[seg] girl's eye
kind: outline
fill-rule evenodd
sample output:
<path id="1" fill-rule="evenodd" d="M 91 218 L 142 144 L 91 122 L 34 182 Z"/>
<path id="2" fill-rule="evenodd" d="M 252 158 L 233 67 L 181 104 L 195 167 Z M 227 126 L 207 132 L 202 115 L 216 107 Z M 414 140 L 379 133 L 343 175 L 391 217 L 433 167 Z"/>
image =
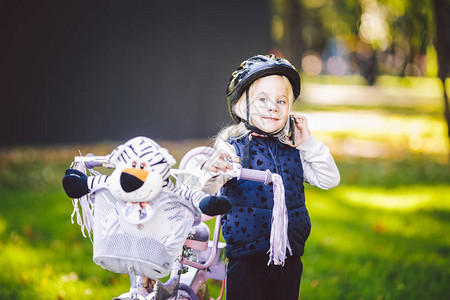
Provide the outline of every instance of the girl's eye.
<path id="1" fill-rule="evenodd" d="M 132 162 L 132 166 L 134 169 L 137 165 L 137 162 L 135 161 Z"/>
<path id="2" fill-rule="evenodd" d="M 285 104 L 286 102 L 287 101 L 281 99 L 276 102 L 279 104 Z"/>
<path id="3" fill-rule="evenodd" d="M 266 100 L 266 98 L 260 98 L 259 100 L 263 102 L 267 101 Z"/>
<path id="4" fill-rule="evenodd" d="M 141 163 L 140 165 L 140 169 L 144 169 L 146 166 L 146 164 L 145 163 Z"/>

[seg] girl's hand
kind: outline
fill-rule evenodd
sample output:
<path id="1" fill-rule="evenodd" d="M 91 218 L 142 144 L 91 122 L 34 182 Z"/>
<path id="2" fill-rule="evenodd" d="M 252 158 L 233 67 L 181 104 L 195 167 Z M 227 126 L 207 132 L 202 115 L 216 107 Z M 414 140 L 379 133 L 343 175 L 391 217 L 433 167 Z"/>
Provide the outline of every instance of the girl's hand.
<path id="1" fill-rule="evenodd" d="M 203 170 L 209 171 L 213 172 L 218 173 L 219 171 L 226 172 L 229 170 L 232 170 L 232 166 L 230 162 L 232 158 L 231 158 L 230 154 L 229 154 L 225 152 L 216 152 L 216 154 L 214 155 L 203 164 L 201 168 Z"/>
<path id="2" fill-rule="evenodd" d="M 297 147 L 310 137 L 311 133 L 307 125 L 307 120 L 305 116 L 300 114 L 294 113 L 290 115 L 294 117 L 295 123 L 295 138 L 294 145 L 292 145 L 292 140 L 291 142 L 290 138 L 286 138 L 289 142 L 290 146 Z"/>

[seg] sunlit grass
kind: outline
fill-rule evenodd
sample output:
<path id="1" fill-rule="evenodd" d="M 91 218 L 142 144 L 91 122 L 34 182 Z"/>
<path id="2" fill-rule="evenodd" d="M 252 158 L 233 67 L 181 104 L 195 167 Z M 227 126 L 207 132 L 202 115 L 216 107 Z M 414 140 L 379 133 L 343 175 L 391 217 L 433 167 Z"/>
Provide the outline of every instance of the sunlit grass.
<path id="1" fill-rule="evenodd" d="M 351 111 L 334 113 L 330 112 L 321 112 L 307 111 L 303 113 L 308 117 L 311 130 L 316 137 L 327 142 L 334 153 L 343 155 L 347 154 L 366 157 L 390 157 L 413 153 L 435 155 L 446 157 L 449 150 L 449 143 L 446 137 L 447 131 L 447 126 L 441 117 L 430 115 L 407 115 L 393 114 L 377 111 Z"/>
<path id="2" fill-rule="evenodd" d="M 305 73 L 301 73 L 301 78 L 304 83 L 317 83 L 322 84 L 345 85 L 367 85 L 367 81 L 360 75 L 337 76 L 329 75 L 324 75 L 312 76 Z"/>
<path id="3" fill-rule="evenodd" d="M 74 247 L 65 247 L 59 248 L 30 245 L 24 242 L 18 242 L 17 239 L 2 246 L 2 254 L 0 261 L 2 268 L 0 292 L 1 299 L 27 299 L 35 295 L 39 299 L 92 299 L 93 294 L 100 295 L 110 295 L 119 294 L 127 288 L 127 278 L 95 268 L 87 259 L 90 251 L 80 251 L 79 246 Z"/>
<path id="4" fill-rule="evenodd" d="M 103 270 L 92 262 L 92 245 L 90 241 L 82 238 L 78 225 L 72 225 L 70 220 L 71 206 L 70 201 L 58 189 L 44 193 L 26 190 L 2 192 L 2 207 L 6 209 L 0 213 L 0 223 L 5 224 L 5 229 L 0 235 L 0 265 L 2 269 L 0 276 L 0 299 L 27 299 L 34 295 L 39 295 L 37 299 L 92 299 L 92 294 L 103 295 L 110 295 L 119 294 L 127 288 L 128 281 L 126 277 Z"/>
<path id="5" fill-rule="evenodd" d="M 403 77 L 383 75 L 377 78 L 376 85 L 383 88 L 388 90 L 391 93 L 398 93 L 400 89 L 408 89 L 419 97 L 442 97 L 443 95 L 442 82 L 438 78 L 434 77 Z M 449 86 L 450 80 L 447 79 L 446 84 L 448 90 Z"/>
<path id="6" fill-rule="evenodd" d="M 308 119 L 308 125 L 315 136 L 327 143 L 334 155 L 344 155 L 368 157 L 383 157 L 390 158 L 413 154 L 421 154 L 437 156 L 442 160 L 447 160 L 450 147 L 447 135 L 447 125 L 443 116 L 442 84 L 435 78 L 402 78 L 386 77 L 379 77 L 379 85 L 383 87 L 383 92 L 393 96 L 392 102 L 384 103 L 380 102 L 378 106 L 371 106 L 364 102 L 364 93 L 370 93 L 370 90 L 361 90 L 359 96 L 352 95 L 360 100 L 360 104 L 345 101 L 345 95 L 339 95 L 336 103 L 330 100 L 327 104 L 321 102 L 315 103 L 313 98 L 308 101 L 297 101 L 293 109 L 306 115 Z M 426 93 L 428 97 L 420 98 L 421 93 Z M 450 86 L 449 79 L 446 84 Z M 333 95 L 328 96 L 333 100 Z M 333 88 L 329 92 L 333 92 Z"/>
<path id="7" fill-rule="evenodd" d="M 416 211 L 420 209 L 431 209 L 436 208 L 450 210 L 450 187 L 445 185 L 423 186 L 405 186 L 394 189 L 372 188 L 369 191 L 367 188 L 357 187 L 352 187 L 344 190 L 342 196 L 347 202 L 357 204 L 363 206 L 376 208 L 380 209 L 402 211 L 407 212 Z"/>
<path id="8" fill-rule="evenodd" d="M 450 263 L 448 257 L 450 250 L 450 237 L 443 233 L 450 230 L 450 225 L 448 221 L 450 200 L 449 196 L 450 188 L 446 186 L 431 187 L 418 185 L 409 189 L 405 187 L 375 189 L 375 196 L 370 194 L 372 190 L 353 186 L 343 186 L 325 193 L 314 188 L 308 189 L 308 205 L 313 224 L 312 234 L 307 243 L 307 251 L 303 259 L 305 268 L 302 285 L 302 294 L 304 299 L 442 299 L 448 295 L 449 289 L 446 284 L 450 278 Z M 428 200 L 417 203 L 414 207 L 401 205 L 396 205 L 393 209 L 391 203 L 406 204 L 408 196 Z"/>
<path id="9" fill-rule="evenodd" d="M 441 97 L 443 96 L 442 83 L 437 77 L 404 77 L 384 75 L 379 75 L 375 83 L 375 86 L 385 89 L 390 95 L 401 95 L 406 89 L 417 96 L 426 98 Z M 338 85 L 367 85 L 367 81 L 362 76 L 358 75 L 339 76 L 325 75 L 311 76 L 302 72 L 301 75 L 302 81 L 307 84 L 312 83 Z M 448 91 L 450 88 L 450 81 L 448 77 L 445 84 Z"/>

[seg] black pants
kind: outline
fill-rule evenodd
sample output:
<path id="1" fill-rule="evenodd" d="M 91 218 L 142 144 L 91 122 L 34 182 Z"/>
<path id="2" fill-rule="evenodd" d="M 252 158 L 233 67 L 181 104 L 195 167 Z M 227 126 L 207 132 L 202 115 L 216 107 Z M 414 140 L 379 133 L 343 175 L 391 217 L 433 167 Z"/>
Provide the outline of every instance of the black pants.
<path id="1" fill-rule="evenodd" d="M 230 259 L 227 265 L 226 296 L 226 300 L 248 300 L 275 299 L 298 300 L 303 266 L 300 256 L 291 256 L 286 259 L 284 266 L 277 266 L 273 265 L 267 266 L 268 255 L 239 259 Z"/>

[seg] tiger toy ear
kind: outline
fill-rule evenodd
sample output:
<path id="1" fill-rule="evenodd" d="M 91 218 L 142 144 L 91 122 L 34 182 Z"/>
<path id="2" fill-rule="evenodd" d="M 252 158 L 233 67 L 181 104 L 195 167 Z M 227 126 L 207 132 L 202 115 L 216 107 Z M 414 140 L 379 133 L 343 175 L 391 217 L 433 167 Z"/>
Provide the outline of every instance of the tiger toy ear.
<path id="1" fill-rule="evenodd" d="M 170 166 L 171 167 L 175 165 L 176 164 L 176 160 L 174 158 L 169 152 L 167 149 L 162 147 L 157 143 L 151 139 L 147 137 L 137 137 L 137 139 L 144 139 L 155 146 Z"/>
<path id="2" fill-rule="evenodd" d="M 169 152 L 166 148 L 159 148 L 160 152 L 171 167 L 175 165 L 176 164 L 176 160 L 175 159 Z"/>
<path id="3" fill-rule="evenodd" d="M 126 146 L 124 145 L 120 145 L 114 149 L 111 153 L 108 159 L 108 163 L 113 166 L 116 166 L 117 160 L 118 162 L 118 157 L 121 155 L 124 150 Z"/>
<path id="4" fill-rule="evenodd" d="M 130 143 L 138 141 L 146 140 L 148 142 L 154 145 L 158 150 L 170 166 L 171 167 L 175 165 L 177 163 L 176 162 L 175 158 L 171 155 L 167 149 L 162 147 L 157 143 L 153 140 L 147 137 L 139 136 L 127 142 L 127 144 Z"/>

